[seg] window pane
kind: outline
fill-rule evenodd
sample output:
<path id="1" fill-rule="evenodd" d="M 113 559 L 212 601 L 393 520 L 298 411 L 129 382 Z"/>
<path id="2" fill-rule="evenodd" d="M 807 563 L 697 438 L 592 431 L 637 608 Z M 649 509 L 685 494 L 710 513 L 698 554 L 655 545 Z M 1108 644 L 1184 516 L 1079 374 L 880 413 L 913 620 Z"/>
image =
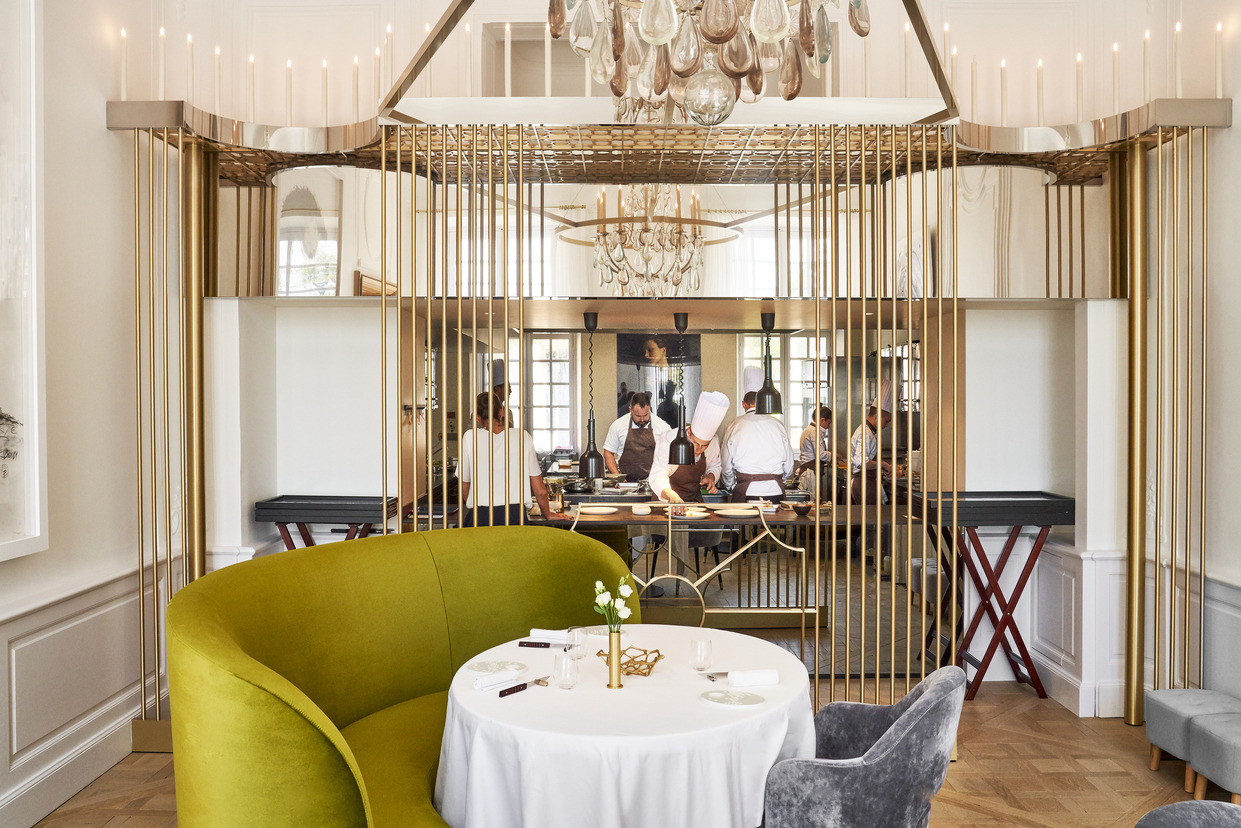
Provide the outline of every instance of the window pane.
<path id="1" fill-rule="evenodd" d="M 762 337 L 754 335 L 746 335 L 743 339 L 743 352 L 746 359 L 755 358 L 761 358 L 762 354 Z"/>
<path id="2" fill-rule="evenodd" d="M 567 384 L 570 380 L 569 371 L 569 363 L 565 362 L 555 362 L 551 364 L 551 375 L 554 382 Z M 536 369 L 541 366 L 535 365 Z"/>
<path id="3" fill-rule="evenodd" d="M 557 385 L 552 387 L 551 393 L 552 395 L 552 404 L 556 406 L 568 407 L 571 403 L 570 398 L 570 390 L 568 385 Z"/>
<path id="4" fill-rule="evenodd" d="M 532 398 L 530 402 L 535 405 L 548 405 L 552 402 L 551 398 L 553 391 L 553 386 L 546 384 L 533 384 L 531 390 Z"/>
<path id="5" fill-rule="evenodd" d="M 557 408 L 552 410 L 552 423 L 554 429 L 561 430 L 567 430 L 569 425 L 569 412 L 563 408 Z"/>
<path id="6" fill-rule="evenodd" d="M 551 413 L 550 409 L 544 408 L 534 408 L 532 412 L 532 420 L 534 429 L 548 429 L 551 425 Z"/>
<path id="7" fill-rule="evenodd" d="M 551 366 L 546 362 L 534 362 L 532 366 L 532 379 L 534 383 L 547 383 L 551 378 Z"/>
<path id="8" fill-rule="evenodd" d="M 570 432 L 566 430 L 558 430 L 553 433 L 552 441 L 555 448 L 571 448 L 571 443 Z"/>
<path id="9" fill-rule="evenodd" d="M 545 338 L 539 337 L 534 337 L 532 343 L 532 357 L 535 361 L 549 359 L 551 348 L 550 342 Z"/>
<path id="10" fill-rule="evenodd" d="M 570 345 L 568 337 L 559 337 L 551 340 L 551 358 L 559 360 L 568 360 L 570 357 Z"/>

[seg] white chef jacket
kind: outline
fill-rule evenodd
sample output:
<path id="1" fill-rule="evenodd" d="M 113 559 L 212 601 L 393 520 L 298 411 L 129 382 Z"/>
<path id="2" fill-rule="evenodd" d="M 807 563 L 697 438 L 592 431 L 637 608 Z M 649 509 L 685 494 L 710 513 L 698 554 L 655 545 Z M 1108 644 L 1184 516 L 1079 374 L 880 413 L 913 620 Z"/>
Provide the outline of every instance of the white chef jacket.
<path id="1" fill-rule="evenodd" d="M 603 449 L 612 453 L 619 459 L 622 455 L 631 425 L 631 414 L 627 413 L 614 421 L 609 428 L 603 444 Z M 656 442 L 663 433 L 671 429 L 670 425 L 652 413 L 649 426 L 652 429 Z"/>
<path id="2" fill-rule="evenodd" d="M 721 451 L 723 472 L 723 485 L 731 490 L 736 482 L 735 472 L 751 474 L 777 474 L 783 479 L 792 473 L 795 463 L 791 445 L 783 424 L 770 415 L 750 411 L 732 421 L 726 430 Z M 748 496 L 782 495 L 784 490 L 780 481 L 757 481 L 751 484 L 747 492 Z"/>
<path id="3" fill-rule="evenodd" d="M 666 489 L 670 488 L 670 477 L 678 467 L 668 463 L 669 449 L 678 432 L 670 428 L 657 438 L 651 470 L 648 479 L 650 490 L 662 500 Z M 713 435 L 705 450 L 706 466 L 702 476 L 713 474 L 717 483 L 720 479 L 721 467 L 719 440 Z M 702 456 L 697 454 L 695 461 Z"/>
<path id="4" fill-rule="evenodd" d="M 850 474 L 858 474 L 868 462 L 875 459 L 877 452 L 877 442 L 875 434 L 870 429 L 864 420 L 857 428 L 852 436 L 850 443 Z"/>
<path id="5" fill-rule="evenodd" d="M 532 503 L 530 478 L 541 473 L 532 436 L 527 432 L 524 437 L 525 463 L 520 462 L 522 446 L 522 432 L 514 428 L 509 428 L 497 434 L 488 430 L 475 428 L 466 433 L 462 438 L 458 477 L 461 482 L 474 484 L 475 441 L 478 440 L 478 485 L 472 485 L 466 502 L 466 507 L 507 505 L 505 477 L 507 471 L 507 503 L 521 502 L 528 508 Z M 508 460 L 505 455 L 505 431 L 508 435 Z M 490 471 L 493 456 L 498 472 L 494 474 Z M 487 436 L 491 438 L 489 450 Z"/>
<path id="6" fill-rule="evenodd" d="M 830 444 L 830 428 L 824 432 L 816 423 L 806 427 L 800 435 L 799 443 L 800 447 L 799 462 L 804 463 L 813 463 L 815 459 L 815 442 L 817 433 L 823 446 L 821 455 L 824 465 L 828 465 L 831 457 Z"/>

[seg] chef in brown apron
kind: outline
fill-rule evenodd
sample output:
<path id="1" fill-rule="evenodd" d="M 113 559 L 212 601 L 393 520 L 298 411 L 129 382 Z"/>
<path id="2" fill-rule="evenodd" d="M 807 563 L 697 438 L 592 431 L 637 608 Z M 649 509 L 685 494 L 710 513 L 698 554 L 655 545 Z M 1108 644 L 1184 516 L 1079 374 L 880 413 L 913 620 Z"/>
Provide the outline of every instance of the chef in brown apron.
<path id="1" fill-rule="evenodd" d="M 888 425 L 891 421 L 893 404 L 891 382 L 886 380 L 881 387 L 879 396 L 872 402 L 865 421 L 858 426 L 850 441 L 850 501 L 856 504 L 881 504 L 887 501 L 888 495 L 882 477 L 891 474 L 891 467 L 887 462 L 877 459 L 877 432 Z"/>
<path id="2" fill-rule="evenodd" d="M 795 462 L 791 444 L 783 423 L 771 415 L 757 413 L 754 409 L 755 390 L 749 386 L 761 386 L 763 379 L 762 371 L 750 365 L 742 377 L 748 389 L 741 405 L 745 413 L 733 421 L 725 430 L 721 446 L 722 481 L 725 487 L 731 489 L 733 502 L 744 502 L 750 500 L 782 501 L 784 497 L 783 481 L 792 473 Z"/>
<path id="3" fill-rule="evenodd" d="M 629 413 L 619 418 L 610 426 L 603 444 L 603 453 L 608 472 L 625 474 L 627 480 L 634 482 L 647 479 L 650 473 L 657 439 L 664 433 L 670 430 L 670 426 L 652 413 L 650 397 L 644 392 L 635 392 L 630 398 Z"/>

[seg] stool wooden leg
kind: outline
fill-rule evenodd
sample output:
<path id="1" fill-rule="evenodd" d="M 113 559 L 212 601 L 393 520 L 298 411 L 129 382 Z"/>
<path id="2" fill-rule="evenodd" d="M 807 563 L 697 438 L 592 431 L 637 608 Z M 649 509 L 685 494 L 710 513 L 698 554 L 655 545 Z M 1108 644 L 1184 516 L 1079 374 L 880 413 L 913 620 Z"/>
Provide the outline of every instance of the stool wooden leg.
<path id="1" fill-rule="evenodd" d="M 1233 793 L 1230 798 L 1232 804 L 1237 805 L 1241 805 L 1241 794 Z"/>
<path id="2" fill-rule="evenodd" d="M 1154 771 L 1158 770 L 1162 755 L 1162 749 L 1152 743 L 1150 753 L 1150 770 Z"/>
<path id="3" fill-rule="evenodd" d="M 1197 774 L 1194 789 L 1194 800 L 1201 800 L 1205 799 L 1206 792 L 1208 781 L 1206 777 L 1201 774 Z"/>
<path id="4" fill-rule="evenodd" d="M 1196 773 L 1188 762 L 1186 762 L 1185 769 L 1185 776 L 1184 789 L 1186 793 L 1193 793 L 1195 789 Z"/>

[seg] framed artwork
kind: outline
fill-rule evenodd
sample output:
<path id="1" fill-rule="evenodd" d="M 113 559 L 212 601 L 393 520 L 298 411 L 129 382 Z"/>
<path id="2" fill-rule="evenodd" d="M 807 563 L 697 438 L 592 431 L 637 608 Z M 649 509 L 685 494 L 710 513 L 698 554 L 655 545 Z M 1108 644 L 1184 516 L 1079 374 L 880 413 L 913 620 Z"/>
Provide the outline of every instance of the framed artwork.
<path id="1" fill-rule="evenodd" d="M 649 395 L 653 413 L 674 428 L 680 425 L 679 409 L 683 391 L 687 422 L 692 419 L 702 382 L 702 368 L 700 338 L 697 334 L 681 336 L 674 334 L 651 333 L 647 334 L 617 334 L 617 416 L 628 413 L 630 399 L 634 393 L 643 392 Z"/>
<path id="2" fill-rule="evenodd" d="M 47 549 L 47 504 L 42 322 L 41 161 L 36 134 L 40 116 L 37 78 L 39 7 L 33 0 L 0 4 L 0 147 L 0 367 L 0 500 L 0 561 Z"/>

